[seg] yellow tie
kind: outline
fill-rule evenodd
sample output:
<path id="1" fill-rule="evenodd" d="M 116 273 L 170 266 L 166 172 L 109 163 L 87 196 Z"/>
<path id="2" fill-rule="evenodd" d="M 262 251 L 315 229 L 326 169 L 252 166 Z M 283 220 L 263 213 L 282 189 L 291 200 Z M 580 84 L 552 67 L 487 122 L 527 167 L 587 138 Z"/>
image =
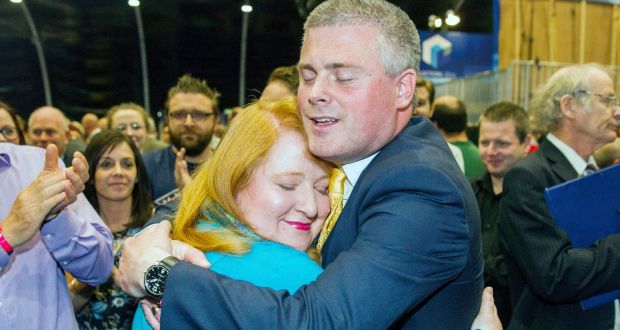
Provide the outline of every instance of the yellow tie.
<path id="1" fill-rule="evenodd" d="M 332 171 L 328 188 L 331 208 L 331 212 L 325 221 L 322 228 L 317 245 L 317 249 L 319 253 L 332 230 L 343 208 L 344 184 L 347 176 L 341 168 L 334 168 Z"/>

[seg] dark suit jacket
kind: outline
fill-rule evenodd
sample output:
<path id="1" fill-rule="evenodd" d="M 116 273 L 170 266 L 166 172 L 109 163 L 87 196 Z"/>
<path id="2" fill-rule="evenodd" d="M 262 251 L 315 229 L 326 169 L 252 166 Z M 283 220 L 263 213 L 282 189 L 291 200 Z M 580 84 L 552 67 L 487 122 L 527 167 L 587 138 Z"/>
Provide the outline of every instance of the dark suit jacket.
<path id="1" fill-rule="evenodd" d="M 316 281 L 300 289 L 293 295 L 251 285 L 181 262 L 172 269 L 166 285 L 162 322 L 164 328 L 187 329 L 191 328 L 334 329 L 383 329 L 391 326 L 424 329 L 468 329 L 479 310 L 483 270 L 478 206 L 470 186 L 460 170 L 444 140 L 426 118 L 415 118 L 394 140 L 384 147 L 362 173 L 353 190 L 340 217 L 322 251 L 325 270 Z"/>
<path id="2" fill-rule="evenodd" d="M 151 192 L 153 201 L 175 189 L 176 187 L 176 183 L 174 177 L 174 169 L 176 158 L 176 156 L 171 146 L 166 147 L 166 148 L 146 153 L 142 155 L 143 160 L 152 188 Z"/>
<path id="3" fill-rule="evenodd" d="M 568 161 L 556 147 L 548 141 L 544 141 L 537 152 L 530 155 L 515 165 L 505 177 L 499 220 L 500 237 L 505 248 L 513 311 L 513 316 L 509 329 L 613 329 L 614 312 L 612 303 L 587 311 L 582 311 L 578 302 L 587 297 L 620 287 L 620 235 L 616 234 L 597 241 L 591 248 L 573 248 L 565 232 L 556 226 L 549 213 L 544 197 L 544 189 L 575 178 L 577 174 Z"/>

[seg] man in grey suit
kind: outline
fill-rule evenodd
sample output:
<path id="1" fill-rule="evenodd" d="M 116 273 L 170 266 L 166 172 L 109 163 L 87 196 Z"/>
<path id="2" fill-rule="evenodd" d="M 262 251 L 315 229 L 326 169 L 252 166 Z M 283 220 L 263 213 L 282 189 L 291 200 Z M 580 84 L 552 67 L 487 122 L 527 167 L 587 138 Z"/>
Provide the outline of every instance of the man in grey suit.
<path id="1" fill-rule="evenodd" d="M 500 238 L 506 250 L 506 258 L 513 309 L 513 317 L 508 329 L 618 329 L 619 308 L 611 302 L 590 310 L 582 311 L 579 301 L 590 296 L 618 289 L 620 274 L 620 234 L 611 235 L 599 240 L 589 248 L 573 248 L 565 231 L 558 227 L 551 217 L 544 198 L 544 189 L 587 174 L 596 164 L 591 154 L 599 147 L 614 140 L 617 133 L 620 114 L 612 80 L 602 67 L 590 64 L 564 68 L 555 73 L 534 97 L 529 110 L 535 127 L 548 133 L 539 150 L 518 163 L 509 171 L 504 180 L 503 196 L 500 208 L 499 223 Z"/>

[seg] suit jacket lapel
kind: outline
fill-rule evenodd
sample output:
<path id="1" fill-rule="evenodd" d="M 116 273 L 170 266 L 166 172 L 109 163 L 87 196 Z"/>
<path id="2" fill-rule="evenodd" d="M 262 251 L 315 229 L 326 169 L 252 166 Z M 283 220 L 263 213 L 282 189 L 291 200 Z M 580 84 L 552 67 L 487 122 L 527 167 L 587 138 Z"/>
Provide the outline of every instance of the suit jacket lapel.
<path id="1" fill-rule="evenodd" d="M 412 118 L 408 124 L 395 138 L 382 148 L 376 156 L 361 173 L 330 235 L 325 242 L 322 250 L 323 262 L 323 268 L 337 257 L 337 255 L 351 246 L 357 235 L 358 220 L 359 208 L 363 192 L 360 192 L 362 182 L 367 175 L 373 171 L 383 171 L 380 164 L 386 159 L 400 152 L 405 148 L 412 148 L 408 141 L 419 140 L 434 144 L 439 148 L 444 148 L 446 154 L 452 155 L 446 143 L 434 126 L 426 117 L 418 116 Z M 339 237 L 334 240 L 334 236 Z"/>
<path id="2" fill-rule="evenodd" d="M 540 147 L 542 152 L 544 153 L 548 161 L 553 172 L 565 181 L 571 180 L 577 177 L 578 175 L 568 160 L 561 152 L 561 151 L 550 142 L 546 140 L 542 142 Z"/>

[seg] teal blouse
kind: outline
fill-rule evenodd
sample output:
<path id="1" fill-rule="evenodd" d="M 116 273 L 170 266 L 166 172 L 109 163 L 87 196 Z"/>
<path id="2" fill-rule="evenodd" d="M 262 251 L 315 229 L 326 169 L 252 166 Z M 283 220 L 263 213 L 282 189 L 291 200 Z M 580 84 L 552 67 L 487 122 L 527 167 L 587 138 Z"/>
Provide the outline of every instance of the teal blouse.
<path id="1" fill-rule="evenodd" d="M 234 279 L 247 281 L 257 286 L 271 288 L 277 290 L 286 290 L 290 293 L 294 293 L 300 287 L 314 281 L 322 271 L 319 265 L 303 252 L 279 243 L 268 241 L 258 241 L 252 243 L 250 252 L 243 255 L 235 255 L 216 252 L 210 252 L 204 253 L 211 264 L 211 270 Z M 138 306 L 133 322 L 132 329 L 151 329 L 146 320 L 141 308 Z M 199 224 L 199 228 L 206 230 L 215 226 L 204 222 Z"/>

